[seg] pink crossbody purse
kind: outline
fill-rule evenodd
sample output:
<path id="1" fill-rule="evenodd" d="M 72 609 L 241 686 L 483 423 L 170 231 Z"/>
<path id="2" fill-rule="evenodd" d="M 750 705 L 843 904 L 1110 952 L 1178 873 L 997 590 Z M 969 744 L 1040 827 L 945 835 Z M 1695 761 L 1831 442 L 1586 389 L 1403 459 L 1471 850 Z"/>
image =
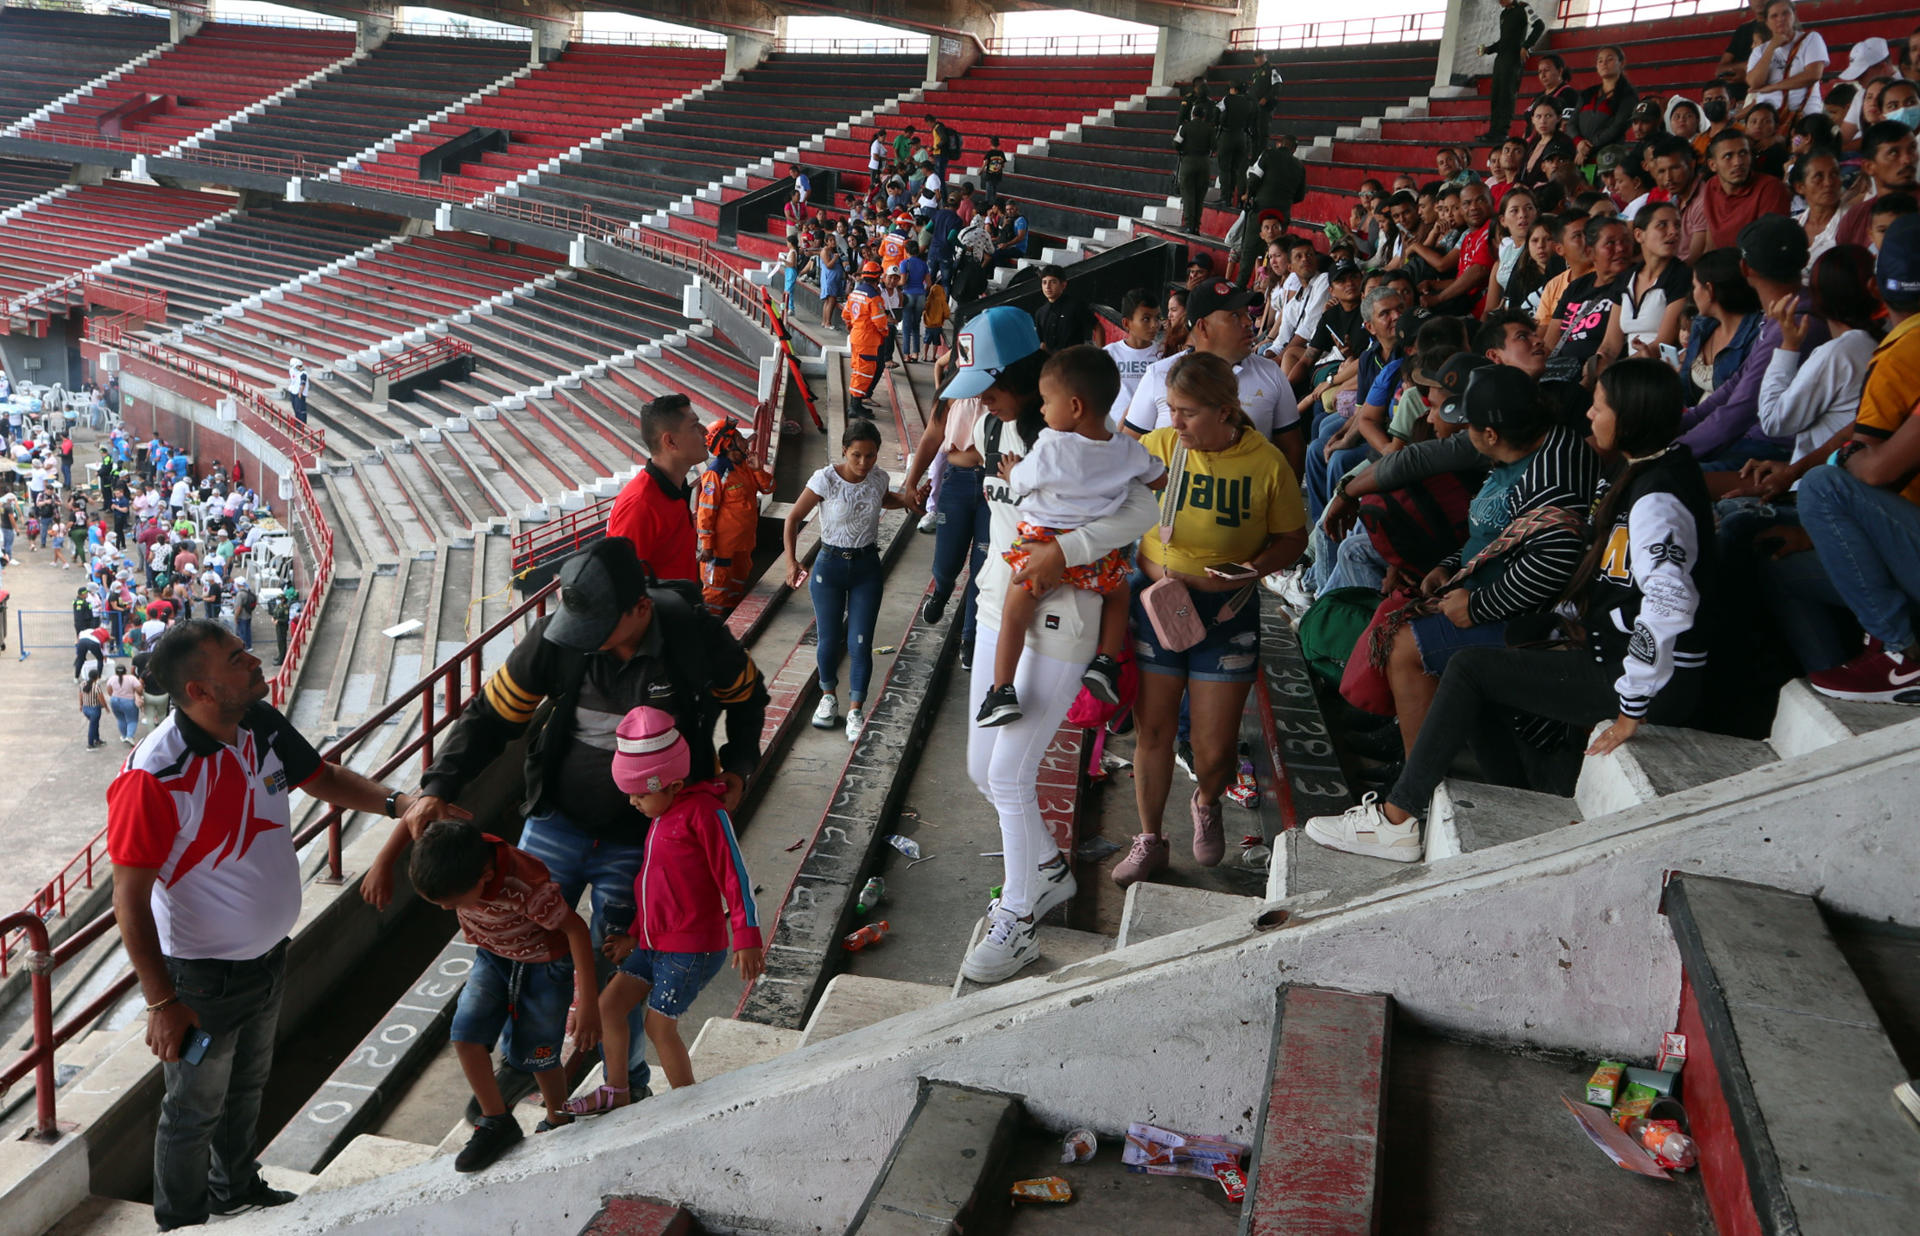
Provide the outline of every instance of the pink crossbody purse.
<path id="1" fill-rule="evenodd" d="M 1191 594 L 1185 583 L 1171 575 L 1150 584 L 1141 594 L 1142 607 L 1153 629 L 1156 641 L 1165 651 L 1180 652 L 1192 648 L 1204 639 L 1210 624 L 1200 619 Z M 1187 459 L 1187 448 L 1177 445 L 1168 472 L 1168 482 L 1162 494 L 1159 534 L 1163 544 L 1170 543 Z M 1231 619 L 1251 595 L 1250 584 L 1224 605 L 1215 618 L 1215 623 Z"/>

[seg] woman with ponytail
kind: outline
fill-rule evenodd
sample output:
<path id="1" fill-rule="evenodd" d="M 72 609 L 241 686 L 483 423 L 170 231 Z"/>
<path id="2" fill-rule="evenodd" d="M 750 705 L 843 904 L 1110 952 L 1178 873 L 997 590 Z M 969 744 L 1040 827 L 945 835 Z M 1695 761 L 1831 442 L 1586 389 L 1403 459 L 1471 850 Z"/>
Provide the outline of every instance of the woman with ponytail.
<path id="1" fill-rule="evenodd" d="M 1527 788 L 1526 764 L 1510 714 L 1521 713 L 1584 728 L 1614 718 L 1590 743 L 1587 755 L 1606 754 L 1631 739 L 1642 723 L 1685 724 L 1700 702 L 1707 654 L 1702 611 L 1712 586 L 1714 543 L 1711 507 L 1700 467 L 1676 440 L 1685 401 L 1681 378 L 1659 360 L 1638 358 L 1617 362 L 1602 373 L 1589 416 L 1596 445 L 1626 461 L 1593 511 L 1594 540 L 1563 596 L 1562 612 L 1579 612 L 1556 648 L 1463 649 L 1450 659 L 1403 772 L 1381 803 L 1372 794 L 1340 816 L 1317 817 L 1306 824 L 1308 836 L 1331 848 L 1402 861 L 1418 861 L 1424 854 L 1420 820 L 1461 744 L 1470 743 L 1489 782 Z"/>

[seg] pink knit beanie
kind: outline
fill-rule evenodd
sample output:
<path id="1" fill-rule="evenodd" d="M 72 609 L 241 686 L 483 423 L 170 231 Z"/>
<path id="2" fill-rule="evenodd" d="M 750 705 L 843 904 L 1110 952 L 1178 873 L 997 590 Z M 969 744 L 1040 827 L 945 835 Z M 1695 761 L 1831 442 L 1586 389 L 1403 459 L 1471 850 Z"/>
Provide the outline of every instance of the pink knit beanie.
<path id="1" fill-rule="evenodd" d="M 687 744 L 677 731 L 673 717 L 664 710 L 642 705 L 631 710 L 616 729 L 617 748 L 612 767 L 613 777 L 619 789 L 628 794 L 657 792 L 677 780 L 685 781 L 690 769 L 690 752 Z"/>

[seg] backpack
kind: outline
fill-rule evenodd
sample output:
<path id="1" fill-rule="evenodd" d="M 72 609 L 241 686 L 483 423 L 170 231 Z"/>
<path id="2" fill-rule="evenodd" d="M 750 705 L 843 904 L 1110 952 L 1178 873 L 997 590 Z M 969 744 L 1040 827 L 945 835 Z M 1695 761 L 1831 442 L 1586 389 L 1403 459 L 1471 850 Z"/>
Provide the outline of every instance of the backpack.
<path id="1" fill-rule="evenodd" d="M 963 140 L 960 134 L 949 125 L 943 127 L 940 145 L 940 154 L 950 160 L 958 158 L 962 152 Z"/>
<path id="2" fill-rule="evenodd" d="M 1373 545 L 1386 561 L 1418 579 L 1463 545 L 1468 533 L 1468 512 L 1473 493 L 1456 473 L 1443 473 L 1401 489 L 1361 497 L 1357 514 Z"/>
<path id="3" fill-rule="evenodd" d="M 243 616 L 251 615 L 257 609 L 257 597 L 251 588 L 244 587 L 239 589 L 236 598 L 236 604 L 237 612 Z"/>
<path id="4" fill-rule="evenodd" d="M 1297 623 L 1297 631 L 1303 656 L 1310 670 L 1324 681 L 1340 683 L 1348 662 L 1381 601 L 1380 593 L 1373 588 L 1351 587 L 1333 590 L 1319 597 Z"/>

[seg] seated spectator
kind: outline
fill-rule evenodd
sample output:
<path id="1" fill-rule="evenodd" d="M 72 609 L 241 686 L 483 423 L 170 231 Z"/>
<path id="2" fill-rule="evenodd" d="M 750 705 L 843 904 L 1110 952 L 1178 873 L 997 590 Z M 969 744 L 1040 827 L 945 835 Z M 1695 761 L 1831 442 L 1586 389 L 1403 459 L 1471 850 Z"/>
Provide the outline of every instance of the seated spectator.
<path id="1" fill-rule="evenodd" d="M 1822 34 L 1800 27 L 1792 0 L 1766 0 L 1762 18 L 1767 28 L 1764 40 L 1757 37 L 1745 67 L 1745 81 L 1748 88 L 1749 120 L 1753 108 L 1764 105 L 1789 112 L 1794 116 L 1820 111 L 1822 102 L 1819 84 L 1830 58 Z"/>
<path id="2" fill-rule="evenodd" d="M 1530 189 L 1517 186 L 1506 194 L 1498 213 L 1493 231 L 1498 238 L 1495 264 L 1490 275 L 1485 305 L 1490 309 L 1497 309 L 1504 303 L 1505 289 L 1520 258 L 1524 255 L 1528 236 L 1538 216 L 1534 195 Z"/>
<path id="3" fill-rule="evenodd" d="M 1839 156 L 1832 148 L 1816 147 L 1796 161 L 1793 170 L 1793 189 L 1807 207 L 1794 216 L 1808 238 L 1810 266 L 1838 242 L 1837 234 L 1844 213 L 1841 209 L 1842 187 Z"/>
<path id="4" fill-rule="evenodd" d="M 1730 127 L 1735 127 L 1732 117 L 1733 91 L 1725 81 L 1716 80 L 1703 87 L 1701 93 L 1701 109 L 1707 121 L 1707 128 L 1693 139 L 1696 157 L 1703 161 L 1707 158 L 1709 147 L 1713 139 Z M 1737 83 L 1743 93 L 1745 84 Z"/>
<path id="5" fill-rule="evenodd" d="M 1317 521 L 1332 490 L 1333 482 L 1366 456 L 1363 422 L 1383 434 L 1387 410 L 1397 384 L 1401 358 L 1397 348 L 1399 320 L 1407 304 L 1396 288 L 1383 285 L 1366 294 L 1361 303 L 1361 313 L 1370 340 L 1355 364 L 1355 408 L 1351 415 L 1330 414 L 1320 421 L 1316 437 L 1306 451 L 1304 486 L 1309 520 Z"/>
<path id="6" fill-rule="evenodd" d="M 1664 112 L 1664 127 L 1666 134 L 1670 137 L 1690 144 L 1706 127 L 1704 114 L 1699 105 L 1682 95 L 1674 95 L 1669 100 Z"/>
<path id="7" fill-rule="evenodd" d="M 1591 263 L 1585 243 L 1585 231 L 1588 215 L 1580 210 L 1569 210 L 1554 217 L 1551 221 L 1553 232 L 1553 260 L 1549 268 L 1549 277 L 1540 292 L 1535 311 L 1537 324 L 1543 333 L 1553 328 L 1556 322 L 1559 299 L 1571 283 L 1591 272 Z"/>
<path id="8" fill-rule="evenodd" d="M 1495 237 L 1490 215 L 1491 201 L 1486 187 L 1475 182 L 1462 186 L 1458 192 L 1460 229 L 1449 250 L 1442 252 L 1417 245 L 1412 252 L 1426 263 L 1428 275 L 1424 280 L 1416 270 L 1415 277 L 1420 290 L 1419 305 L 1437 312 L 1462 313 L 1477 317 L 1485 310 L 1489 279 L 1495 264 Z"/>
<path id="9" fill-rule="evenodd" d="M 1780 326 L 1761 317 L 1762 323 L 1736 368 L 1728 369 L 1727 362 L 1738 348 L 1727 348 L 1711 364 L 1716 385 L 1684 415 L 1681 439 L 1708 472 L 1738 471 L 1749 459 L 1786 459 L 1791 443 L 1771 437 L 1757 424 L 1760 385 L 1781 336 Z M 1784 297 L 1792 297 L 1805 308 L 1801 277 L 1806 265 L 1807 242 L 1803 231 L 1787 217 L 1775 215 L 1761 219 L 1741 230 L 1739 248 L 1740 268 L 1753 295 L 1752 314 Z M 1815 319 L 1805 326 L 1808 345 L 1817 347 L 1827 341 L 1825 322 Z M 1725 297 L 1738 285 L 1724 279 L 1714 288 L 1717 295 Z M 1716 492 L 1725 492 L 1733 484 L 1726 478 L 1714 478 Z"/>
<path id="10" fill-rule="evenodd" d="M 1664 110 L 1656 98 L 1649 97 L 1640 100 L 1631 113 L 1624 141 L 1629 147 L 1637 148 L 1652 140 L 1665 135 L 1664 122 Z"/>
<path id="11" fill-rule="evenodd" d="M 1697 160 L 1691 143 L 1676 137 L 1669 137 L 1652 144 L 1654 182 L 1684 220 L 1701 188 L 1701 180 L 1697 173 Z"/>
<path id="12" fill-rule="evenodd" d="M 1595 153 L 1602 148 L 1619 142 L 1624 138 L 1631 115 L 1638 102 L 1638 92 L 1625 75 L 1626 56 L 1621 48 L 1611 45 L 1602 47 L 1596 52 L 1595 67 L 1599 81 L 1582 93 L 1580 105 L 1573 119 L 1571 134 L 1576 140 L 1576 157 L 1581 164 L 1591 162 Z"/>
<path id="13" fill-rule="evenodd" d="M 1546 218 L 1538 218 L 1529 227 L 1526 239 L 1500 289 L 1500 301 L 1496 310 L 1490 297 L 1489 321 L 1498 310 L 1524 312 L 1530 320 L 1535 316 L 1544 290 L 1556 261 L 1554 250 L 1554 223 Z"/>
<path id="14" fill-rule="evenodd" d="M 1695 264 L 1706 251 L 1736 244 L 1741 229 L 1763 215 L 1787 215 L 1791 208 L 1791 195 L 1781 180 L 1756 172 L 1749 138 L 1741 130 L 1729 128 L 1716 135 L 1709 144 L 1709 163 L 1714 175 L 1704 186 L 1683 220 L 1683 230 L 1691 240 L 1685 260 Z"/>
<path id="15" fill-rule="evenodd" d="M 1813 149 L 1825 149 L 1838 150 L 1843 143 L 1838 124 L 1823 114 L 1802 116 L 1792 127 L 1790 138 L 1790 168 Z"/>
<path id="16" fill-rule="evenodd" d="M 1628 281 L 1632 253 L 1630 228 L 1622 220 L 1608 216 L 1587 217 L 1584 227 L 1584 251 L 1592 266 L 1584 275 L 1569 282 L 1559 298 L 1544 338 L 1550 352 L 1546 374 L 1553 379 L 1591 383 L 1590 369 L 1598 357 L 1601 368 L 1617 355 L 1603 350 L 1611 330 L 1614 311 Z"/>
<path id="17" fill-rule="evenodd" d="M 1578 538 L 1557 537 L 1558 553 L 1574 549 L 1573 567 L 1560 575 L 1560 596 L 1581 614 L 1580 634 L 1567 649 L 1515 649 L 1488 642 L 1463 649 L 1447 663 L 1416 736 L 1411 736 L 1407 764 L 1382 803 L 1371 794 L 1342 815 L 1309 819 L 1306 835 L 1329 848 L 1406 862 L 1424 857 L 1421 820 L 1459 749 L 1471 745 L 1485 777 L 1497 785 L 1530 786 L 1530 763 L 1512 719 L 1515 711 L 1584 729 L 1610 716 L 1613 722 L 1586 746 L 1589 754 L 1604 754 L 1631 740 L 1642 723 L 1681 724 L 1693 717 L 1703 692 L 1707 652 L 1703 615 L 1713 591 L 1712 513 L 1700 471 L 1675 442 L 1682 389 L 1673 371 L 1658 361 L 1633 358 L 1603 373 L 1590 415 L 1595 443 L 1631 461 L 1594 509 L 1595 541 L 1580 555 Z M 1449 591 L 1442 600 L 1443 614 L 1468 611 L 1531 564 L 1507 565 L 1505 575 L 1473 592 Z M 1475 386 L 1500 370 L 1478 374 L 1467 389 L 1471 408 Z M 1498 442 L 1475 418 L 1471 433 Z M 1526 538 L 1508 557 L 1520 557 L 1537 538 Z M 1434 618 L 1415 618 L 1413 629 Z"/>
<path id="18" fill-rule="evenodd" d="M 1764 102 L 1750 106 L 1743 119 L 1742 127 L 1748 136 L 1753 154 L 1754 172 L 1784 180 L 1791 151 L 1790 142 L 1780 131 L 1780 113 L 1772 104 Z"/>
<path id="19" fill-rule="evenodd" d="M 1361 296 L 1361 271 L 1351 262 L 1340 262 L 1328 272 L 1328 298 L 1313 334 L 1303 348 L 1289 347 L 1282 359 L 1282 367 L 1290 382 L 1298 389 L 1318 367 L 1330 361 L 1336 364 L 1358 351 L 1354 341 L 1364 335 L 1360 306 Z"/>
<path id="20" fill-rule="evenodd" d="M 1891 193 L 1874 200 L 1869 231 L 1868 249 L 1876 254 L 1880 251 L 1884 235 L 1896 219 L 1903 216 L 1920 212 L 1920 201 L 1913 193 Z"/>
<path id="21" fill-rule="evenodd" d="M 1751 14 L 1748 20 L 1735 27 L 1715 69 L 1716 79 L 1722 80 L 1743 77 L 1755 46 L 1765 42 L 1769 34 L 1765 14 L 1768 0 L 1751 0 Z"/>
<path id="22" fill-rule="evenodd" d="M 1554 52 L 1536 53 L 1533 58 L 1541 91 L 1534 102 L 1534 107 L 1546 102 L 1561 116 L 1563 128 L 1571 124 L 1574 113 L 1580 108 L 1581 92 L 1573 85 L 1564 59 Z"/>
<path id="23" fill-rule="evenodd" d="M 1917 151 L 1914 130 L 1896 120 L 1882 120 L 1867 127 L 1861 141 L 1862 166 L 1870 182 L 1868 197 L 1845 211 L 1835 231 L 1835 243 L 1868 245 L 1874 202 L 1881 196 L 1898 193 L 1913 194 L 1916 190 Z"/>
<path id="24" fill-rule="evenodd" d="M 1652 199 L 1655 188 L 1653 176 L 1641 154 L 1643 147 L 1631 147 L 1612 169 L 1609 188 L 1622 218 L 1629 221 L 1635 220 Z"/>
<path id="25" fill-rule="evenodd" d="M 1816 467 L 1805 475 L 1798 490 L 1801 519 L 1835 591 L 1867 633 L 1866 649 L 1847 663 L 1811 674 L 1814 689 L 1836 698 L 1920 704 L 1919 647 L 1911 616 L 1920 598 L 1920 507 L 1920 420 L 1911 415 L 1920 393 L 1920 219 L 1906 217 L 1890 226 L 1876 268 L 1878 287 L 1893 327 L 1875 354 L 1872 376 L 1862 397 L 1852 439 L 1838 453 L 1836 464 Z"/>
<path id="26" fill-rule="evenodd" d="M 1564 133 L 1561 113 L 1554 101 L 1544 97 L 1535 103 L 1529 115 L 1531 134 L 1517 179 L 1523 185 L 1538 185 L 1546 183 L 1549 174 L 1544 164 L 1551 153 L 1570 158 L 1574 152 L 1574 143 Z"/>
<path id="27" fill-rule="evenodd" d="M 1738 249 L 1731 247 L 1708 252 L 1692 268 L 1692 296 L 1695 312 L 1680 371 L 1688 386 L 1688 398 L 1696 404 L 1740 371 L 1762 324 L 1764 307 L 1742 270 Z"/>

